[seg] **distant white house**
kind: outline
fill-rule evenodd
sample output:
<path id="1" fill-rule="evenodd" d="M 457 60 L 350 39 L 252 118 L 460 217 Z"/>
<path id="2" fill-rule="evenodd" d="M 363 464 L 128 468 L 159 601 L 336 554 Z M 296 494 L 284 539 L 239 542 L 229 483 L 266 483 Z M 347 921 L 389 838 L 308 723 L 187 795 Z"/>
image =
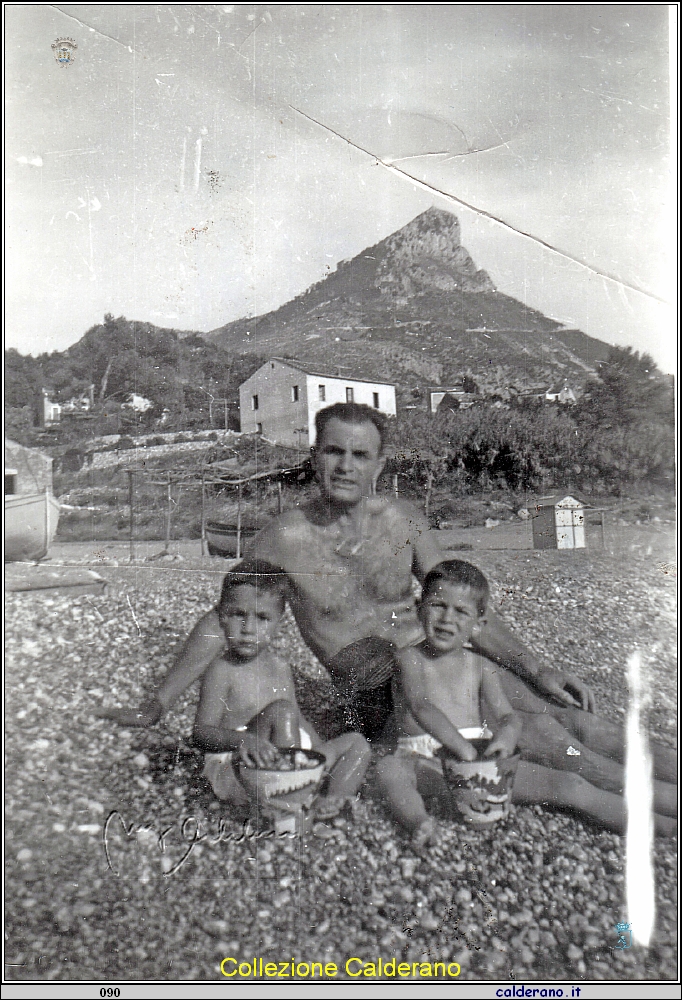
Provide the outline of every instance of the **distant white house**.
<path id="1" fill-rule="evenodd" d="M 442 387 L 429 389 L 429 411 L 435 415 L 444 399 L 447 401 L 442 405 L 446 408 L 448 403 L 452 404 L 456 401 L 460 408 L 465 409 L 473 405 L 476 398 L 475 394 L 464 391 L 461 385 L 453 387 Z"/>
<path id="2" fill-rule="evenodd" d="M 62 409 L 61 404 L 50 399 L 50 391 L 44 388 L 41 391 L 38 403 L 37 422 L 38 426 L 45 428 L 50 428 L 60 423 Z"/>
<path id="3" fill-rule="evenodd" d="M 240 425 L 242 433 L 260 433 L 271 441 L 287 446 L 308 449 L 315 441 L 315 416 L 319 410 L 339 402 L 354 402 L 370 406 L 389 416 L 396 416 L 395 385 L 366 379 L 348 378 L 316 369 L 298 361 L 274 357 L 266 362 L 240 386 Z"/>
<path id="4" fill-rule="evenodd" d="M 563 404 L 576 402 L 576 396 L 573 389 L 567 385 L 564 385 L 561 389 L 553 388 L 548 389 L 544 397 L 547 401 L 556 402 Z"/>
<path id="5" fill-rule="evenodd" d="M 121 404 L 121 409 L 129 409 L 139 413 L 145 412 L 153 406 L 153 402 L 145 397 L 135 393 L 130 393 L 127 401 Z"/>

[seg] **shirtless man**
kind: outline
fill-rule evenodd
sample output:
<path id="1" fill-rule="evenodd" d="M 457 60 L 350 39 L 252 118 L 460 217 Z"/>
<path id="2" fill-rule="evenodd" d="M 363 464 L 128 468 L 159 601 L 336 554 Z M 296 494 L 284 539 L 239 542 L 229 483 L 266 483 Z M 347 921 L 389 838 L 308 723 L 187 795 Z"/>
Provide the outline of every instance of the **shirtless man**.
<path id="1" fill-rule="evenodd" d="M 290 510 L 277 517 L 258 534 L 246 555 L 281 567 L 291 580 L 290 605 L 303 639 L 327 669 L 346 706 L 346 725 L 375 740 L 390 714 L 394 649 L 414 644 L 423 638 L 412 594 L 412 573 L 420 581 L 443 558 L 425 521 L 408 504 L 374 496 L 374 486 L 384 466 L 385 419 L 379 411 L 356 404 L 336 404 L 317 413 L 313 458 L 321 494 L 307 505 Z M 531 757 L 536 750 L 540 764 L 579 771 L 587 766 L 604 771 L 604 756 L 623 763 L 624 745 L 622 729 L 591 714 L 595 710 L 591 692 L 578 678 L 541 665 L 491 610 L 474 644 L 482 654 L 510 669 L 500 673 L 512 707 L 533 713 L 537 725 L 525 727 L 521 743 Z M 195 626 L 168 676 L 149 701 L 138 710 L 112 709 L 106 716 L 128 726 L 153 726 L 186 688 L 197 679 L 220 652 L 223 642 L 216 611 L 211 609 Z M 613 773 L 600 776 L 617 785 L 623 770 L 614 764 Z M 663 773 L 655 775 L 669 782 L 675 755 L 671 754 Z M 583 756 L 567 756 L 566 749 L 571 743 Z"/>

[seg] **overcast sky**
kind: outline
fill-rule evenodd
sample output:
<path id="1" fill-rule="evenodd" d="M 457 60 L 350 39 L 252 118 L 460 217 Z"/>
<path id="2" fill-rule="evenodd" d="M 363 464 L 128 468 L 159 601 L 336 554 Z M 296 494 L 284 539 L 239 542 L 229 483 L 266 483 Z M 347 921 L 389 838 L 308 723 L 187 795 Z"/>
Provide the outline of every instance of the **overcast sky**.
<path id="1" fill-rule="evenodd" d="M 675 334 L 667 301 L 674 295 L 671 237 L 674 214 L 669 173 L 668 5 L 233 4 L 171 5 L 6 5 L 7 113 L 7 344 L 28 353 L 66 348 L 108 312 L 175 328 L 209 331 L 231 320 L 275 308 L 326 274 L 331 267 L 394 231 L 431 205 L 452 210 L 461 220 L 464 244 L 501 290 L 597 338 L 649 351 L 666 372 L 675 368 Z M 58 66 L 50 44 L 66 35 L 78 43 L 74 65 Z M 453 197 L 502 220 L 505 226 L 457 203 Z"/>

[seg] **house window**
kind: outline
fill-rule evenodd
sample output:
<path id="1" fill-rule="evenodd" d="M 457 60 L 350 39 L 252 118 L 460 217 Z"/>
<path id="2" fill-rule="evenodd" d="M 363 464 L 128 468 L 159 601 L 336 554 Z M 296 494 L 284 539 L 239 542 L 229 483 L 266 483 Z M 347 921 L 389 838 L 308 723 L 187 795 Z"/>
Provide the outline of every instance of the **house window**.
<path id="1" fill-rule="evenodd" d="M 298 385 L 294 385 L 293 387 L 292 385 L 292 401 L 294 402 L 298 402 L 299 398 L 299 387 Z"/>
<path id="2" fill-rule="evenodd" d="M 256 426 L 256 431 L 258 434 L 262 434 L 262 423 L 257 423 Z"/>
<path id="3" fill-rule="evenodd" d="M 319 401 L 326 402 L 326 387 L 324 384 L 320 384 L 318 388 L 319 390 Z"/>
<path id="4" fill-rule="evenodd" d="M 374 391 L 373 396 L 373 407 L 378 409 L 380 404 L 379 403 L 379 393 Z"/>
<path id="5" fill-rule="evenodd" d="M 259 398 L 257 394 L 252 395 L 252 409 L 255 411 L 259 409 Z"/>
<path id="6" fill-rule="evenodd" d="M 354 400 L 354 389 L 351 387 L 346 387 L 346 402 L 351 404 Z"/>
<path id="7" fill-rule="evenodd" d="M 4 489 L 5 495 L 12 495 L 16 493 L 16 474 L 5 474 L 4 479 L 5 484 Z"/>

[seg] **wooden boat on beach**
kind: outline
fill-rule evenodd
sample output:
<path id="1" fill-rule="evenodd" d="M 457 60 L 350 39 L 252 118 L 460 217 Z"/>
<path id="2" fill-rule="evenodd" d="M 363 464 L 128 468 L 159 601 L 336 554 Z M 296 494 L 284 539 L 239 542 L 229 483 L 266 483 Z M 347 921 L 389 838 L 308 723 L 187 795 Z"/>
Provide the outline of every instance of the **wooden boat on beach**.
<path id="1" fill-rule="evenodd" d="M 211 521 L 207 521 L 205 529 L 205 535 L 209 555 L 227 558 L 242 557 L 245 548 L 253 537 L 257 534 L 261 528 L 252 524 L 240 525 Z"/>
<path id="2" fill-rule="evenodd" d="M 26 561 L 36 561 L 44 558 L 57 530 L 60 505 L 47 488 L 44 492 L 31 494 L 11 494 L 5 496 L 5 562 Z"/>

